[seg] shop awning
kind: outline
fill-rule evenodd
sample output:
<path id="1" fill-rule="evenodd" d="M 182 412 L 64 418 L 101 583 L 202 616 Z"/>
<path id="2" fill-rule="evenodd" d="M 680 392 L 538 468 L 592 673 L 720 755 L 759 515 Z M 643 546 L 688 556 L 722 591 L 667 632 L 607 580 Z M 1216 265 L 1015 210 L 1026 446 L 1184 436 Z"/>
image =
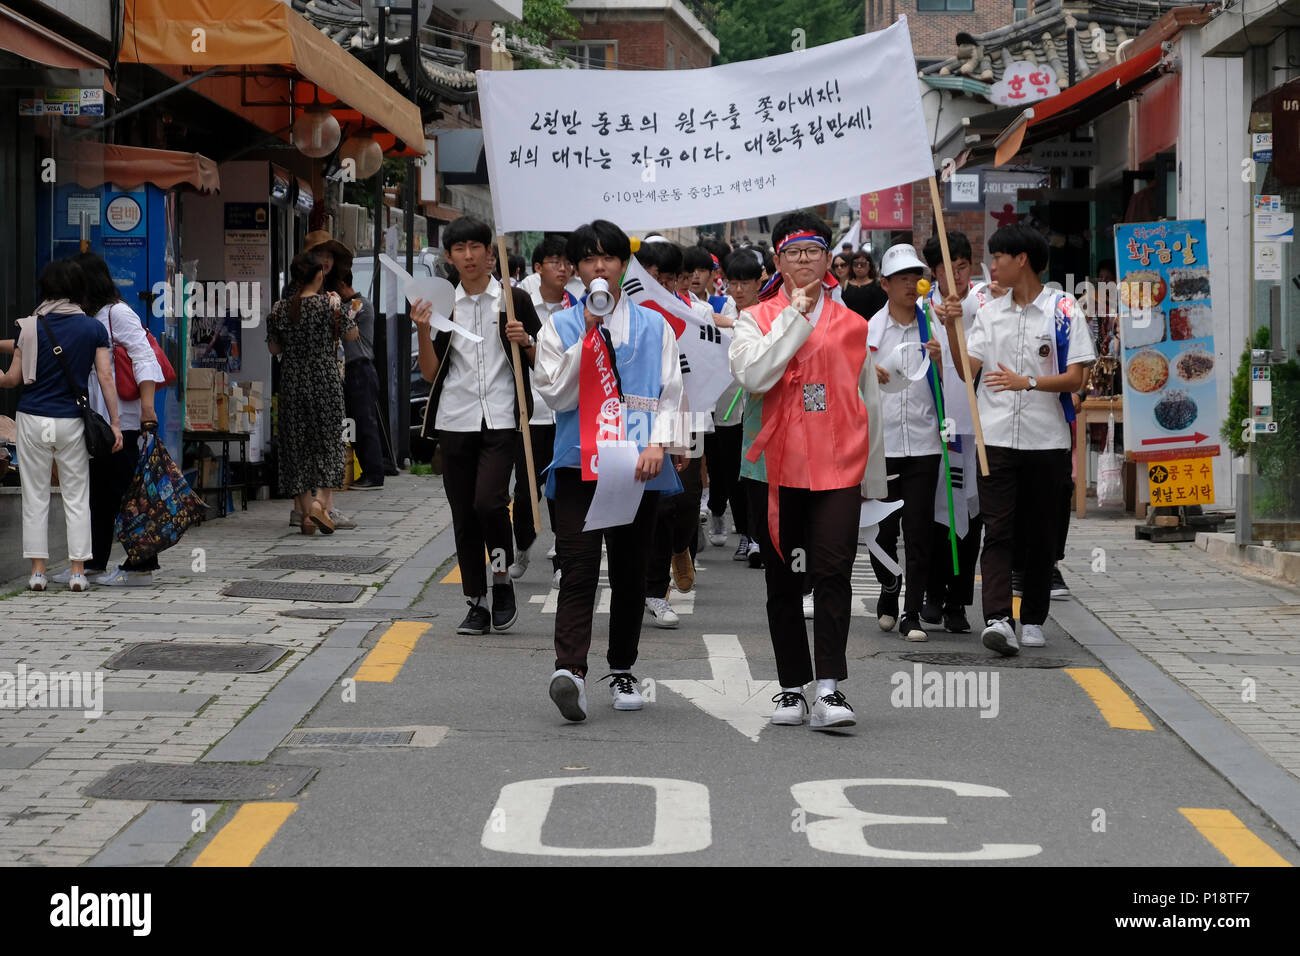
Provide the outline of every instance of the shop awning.
<path id="1" fill-rule="evenodd" d="M 204 193 L 220 189 L 220 178 L 216 162 L 199 154 L 80 141 L 63 141 L 56 146 L 58 182 L 74 181 L 86 189 L 108 182 L 130 189 L 147 182 L 165 189 L 188 183 Z"/>
<path id="2" fill-rule="evenodd" d="M 4 5 L 0 5 L 0 48 L 21 57 L 53 67 L 67 69 L 95 69 L 107 72 L 110 66 L 105 60 L 88 51 Z M 115 95 L 115 90 L 106 75 L 103 88 L 108 92 Z"/>
<path id="3" fill-rule="evenodd" d="M 1132 58 L 1093 75 L 1053 97 L 1038 101 L 1028 107 L 1012 106 L 971 117 L 968 132 L 988 137 L 988 141 L 974 147 L 969 162 L 985 161 L 995 152 L 998 166 L 1020 152 L 1025 146 L 1051 139 L 1084 125 L 1124 101 L 1157 77 L 1162 54 L 1158 44 Z"/>
<path id="4" fill-rule="evenodd" d="M 281 67 L 295 72 L 363 117 L 368 125 L 382 127 L 419 155 L 425 151 L 423 127 L 418 107 L 400 97 L 395 91 L 280 0 L 136 0 L 124 5 L 125 21 L 120 61 L 158 66 L 184 66 L 200 72 L 214 67 Z"/>

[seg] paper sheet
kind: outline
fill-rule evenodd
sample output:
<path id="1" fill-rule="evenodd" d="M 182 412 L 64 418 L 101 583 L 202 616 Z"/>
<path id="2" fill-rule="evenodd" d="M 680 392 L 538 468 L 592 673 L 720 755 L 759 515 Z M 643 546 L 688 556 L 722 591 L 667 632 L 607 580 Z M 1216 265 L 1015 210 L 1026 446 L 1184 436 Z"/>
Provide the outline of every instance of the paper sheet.
<path id="1" fill-rule="evenodd" d="M 885 553 L 876 540 L 880 522 L 903 506 L 902 500 L 889 502 L 873 499 L 863 500 L 860 515 L 860 527 L 866 529 L 865 536 L 869 552 L 879 560 L 891 573 L 902 576 L 903 568 Z"/>
<path id="2" fill-rule="evenodd" d="M 646 484 L 635 479 L 636 466 L 640 453 L 636 443 L 631 441 L 598 441 L 597 445 L 599 457 L 599 474 L 593 499 L 585 520 L 584 530 L 593 530 L 630 524 L 638 511 Z M 671 462 L 666 458 L 664 467 L 672 467 Z"/>
<path id="3" fill-rule="evenodd" d="M 414 278 L 389 255 L 381 253 L 380 258 L 381 264 L 392 273 L 402 285 L 404 297 L 411 305 L 420 298 L 433 304 L 434 310 L 430 325 L 439 332 L 456 332 L 474 342 L 482 342 L 481 336 L 451 321 L 451 317 L 454 312 L 455 293 L 454 288 L 448 280 L 438 276 Z"/>
<path id="4" fill-rule="evenodd" d="M 905 342 L 900 344 L 881 361 L 877 363 L 878 367 L 885 369 L 889 375 L 889 380 L 878 385 L 883 392 L 894 393 L 904 390 L 914 382 L 919 381 L 928 374 L 931 363 L 923 345 L 915 342 L 909 343 Z M 904 373 L 904 357 L 909 350 L 914 351 L 919 350 L 923 357 L 919 366 L 910 374 Z"/>

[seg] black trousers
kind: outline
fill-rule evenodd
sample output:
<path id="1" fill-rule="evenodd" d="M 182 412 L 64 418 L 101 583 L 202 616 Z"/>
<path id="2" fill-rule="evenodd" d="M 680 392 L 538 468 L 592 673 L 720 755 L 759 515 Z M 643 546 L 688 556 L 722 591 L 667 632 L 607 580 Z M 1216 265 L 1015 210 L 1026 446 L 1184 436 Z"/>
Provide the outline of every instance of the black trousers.
<path id="1" fill-rule="evenodd" d="M 933 542 L 934 508 L 941 454 L 903 457 L 886 457 L 887 474 L 896 476 L 887 486 L 887 501 L 903 500 L 903 507 L 882 521 L 877 534 L 877 542 L 886 554 L 897 561 L 897 543 L 900 525 L 904 536 L 906 557 L 904 568 L 906 588 L 903 610 L 905 614 L 920 614 L 928 582 Z M 871 561 L 878 582 L 891 588 L 897 579 L 873 554 Z"/>
<path id="2" fill-rule="evenodd" d="M 1016 556 L 1018 536 L 1023 554 L 1023 592 L 1020 619 L 1023 624 L 1042 625 L 1047 617 L 1050 600 L 1050 571 L 1057 552 L 1062 489 L 1069 484 L 1070 459 L 1068 450 L 1022 451 L 996 446 L 986 446 L 990 475 L 979 475 L 979 495 L 985 531 L 981 563 L 984 618 L 1012 617 L 1011 575 Z"/>
<path id="3" fill-rule="evenodd" d="M 743 425 L 737 424 L 717 427 L 714 432 L 705 436 L 704 446 L 710 484 L 709 491 L 709 510 L 715 516 L 722 516 L 729 504 L 738 534 L 749 536 L 748 501 L 739 477 L 743 434 Z"/>
<path id="4" fill-rule="evenodd" d="M 504 573 L 514 558 L 509 509 L 509 481 L 514 462 L 517 433 L 512 429 L 484 430 L 477 432 L 438 431 L 444 459 L 444 487 L 452 513 L 455 540 L 464 594 L 471 599 L 487 595 L 487 582 L 484 558 L 485 547 L 493 562 L 502 551 L 505 562 L 495 569 Z"/>
<path id="5" fill-rule="evenodd" d="M 515 450 L 513 523 L 515 542 L 519 551 L 530 549 L 541 529 L 534 528 L 532 510 L 528 500 L 529 494 L 527 474 L 527 465 L 522 430 L 516 434 Z M 530 443 L 532 451 L 535 478 L 540 501 L 544 486 L 543 471 L 552 461 L 556 428 L 554 424 L 546 425 L 530 424 Z M 546 499 L 551 528 L 555 529 L 555 508 L 553 500 Z"/>
<path id="6" fill-rule="evenodd" d="M 928 599 L 946 612 L 957 611 L 974 604 L 974 582 L 983 526 L 982 516 L 977 515 L 970 518 L 967 536 L 957 538 L 959 573 L 955 576 L 952 571 L 952 558 L 948 527 L 937 522 L 933 523 L 933 536 L 929 577 L 926 592 Z M 965 507 L 965 502 L 954 500 L 954 507 Z"/>
<path id="7" fill-rule="evenodd" d="M 568 669 L 578 676 L 586 675 L 598 584 L 602 541 L 606 548 L 611 595 L 607 661 L 611 669 L 629 669 L 636 663 L 644 609 L 643 589 L 650 537 L 659 505 L 659 492 L 646 491 L 632 524 L 587 532 L 582 529 L 595 491 L 596 481 L 583 482 L 578 468 L 556 469 L 555 524 L 557 555 L 562 573 L 555 622 L 556 669 Z"/>
<path id="8" fill-rule="evenodd" d="M 90 483 L 89 500 L 91 516 L 92 559 L 85 564 L 87 573 L 106 571 L 115 538 L 114 529 L 124 496 L 136 471 L 140 453 L 138 445 L 140 430 L 123 431 L 123 444 L 121 449 L 107 458 L 91 458 L 89 476 Z M 160 567 L 155 555 L 136 564 L 125 558 L 122 567 L 128 571 L 153 571 Z"/>
<path id="9" fill-rule="evenodd" d="M 859 486 L 822 492 L 782 487 L 779 491 L 779 527 L 782 555 L 778 557 L 770 535 L 767 515 L 769 484 L 752 480 L 747 483 L 751 501 L 754 539 L 758 541 L 763 558 L 767 593 L 766 607 L 770 633 L 781 687 L 801 686 L 814 679 L 847 679 L 846 650 L 852 599 L 851 573 L 856 554 L 861 502 Z M 802 608 L 803 581 L 806 577 L 814 593 L 813 656 L 809 655 L 807 630 Z"/>
<path id="10" fill-rule="evenodd" d="M 378 381 L 373 361 L 359 359 L 347 362 L 345 366 L 344 393 L 346 413 L 355 423 L 354 451 L 361 468 L 361 479 L 383 485 L 385 474 L 380 428 L 377 411 Z"/>
<path id="11" fill-rule="evenodd" d="M 645 597 L 663 598 L 669 589 L 671 559 L 673 554 L 689 551 L 693 561 L 696 553 L 700 502 L 702 495 L 701 459 L 697 457 L 689 459 L 687 466 L 678 474 L 684 488 L 683 493 L 660 498 L 654 523 L 644 583 Z M 673 467 L 669 457 L 665 456 L 665 467 Z"/>

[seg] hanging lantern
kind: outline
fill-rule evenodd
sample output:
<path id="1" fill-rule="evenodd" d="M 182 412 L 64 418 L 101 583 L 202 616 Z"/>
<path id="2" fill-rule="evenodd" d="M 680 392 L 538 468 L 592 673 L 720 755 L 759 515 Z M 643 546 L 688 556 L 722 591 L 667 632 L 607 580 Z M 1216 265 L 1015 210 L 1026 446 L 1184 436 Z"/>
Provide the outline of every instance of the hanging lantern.
<path id="1" fill-rule="evenodd" d="M 340 163 L 351 159 L 354 165 L 353 173 L 358 181 L 368 179 L 375 175 L 381 169 L 383 158 L 383 150 L 373 137 L 370 131 L 363 129 L 351 137 L 343 144 L 339 157 Z"/>
<path id="2" fill-rule="evenodd" d="M 313 158 L 322 158 L 331 154 L 339 144 L 341 137 L 341 130 L 338 122 L 331 113 L 328 107 L 317 102 L 307 107 L 294 123 L 292 130 L 292 141 L 295 147 L 306 156 Z"/>

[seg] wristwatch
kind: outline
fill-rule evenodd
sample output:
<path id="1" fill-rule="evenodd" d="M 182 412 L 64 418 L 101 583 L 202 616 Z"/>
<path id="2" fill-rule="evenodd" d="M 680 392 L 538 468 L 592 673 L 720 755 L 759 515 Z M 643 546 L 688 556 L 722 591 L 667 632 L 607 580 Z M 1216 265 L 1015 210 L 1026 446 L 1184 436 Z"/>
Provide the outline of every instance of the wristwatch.
<path id="1" fill-rule="evenodd" d="M 1038 384 L 1037 379 L 1033 376 L 1027 376 L 1029 390 L 1036 390 Z"/>

